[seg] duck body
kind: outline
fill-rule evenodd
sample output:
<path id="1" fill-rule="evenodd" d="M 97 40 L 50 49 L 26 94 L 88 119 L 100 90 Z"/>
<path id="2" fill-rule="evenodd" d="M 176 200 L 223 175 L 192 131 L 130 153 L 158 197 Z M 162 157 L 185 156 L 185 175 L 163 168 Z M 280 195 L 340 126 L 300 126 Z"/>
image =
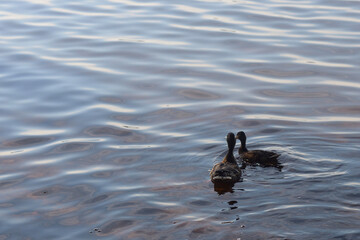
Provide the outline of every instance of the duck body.
<path id="1" fill-rule="evenodd" d="M 274 152 L 261 150 L 248 150 L 246 147 L 246 137 L 245 133 L 241 131 L 237 133 L 236 138 L 240 140 L 241 141 L 241 145 L 239 149 L 239 154 L 243 161 L 249 164 L 253 165 L 257 164 L 266 167 L 270 166 L 279 167 L 279 163 L 277 158 L 281 155 Z"/>
<path id="2" fill-rule="evenodd" d="M 214 183 L 234 183 L 239 181 L 241 177 L 241 171 L 238 165 L 233 164 L 226 162 L 220 162 L 214 166 L 210 173 L 211 177 L 211 181 Z"/>
<path id="3" fill-rule="evenodd" d="M 225 184 L 223 183 L 228 184 L 234 183 L 239 181 L 241 177 L 241 170 L 237 163 L 233 153 L 236 141 L 235 136 L 233 133 L 228 133 L 227 138 L 228 147 L 228 151 L 222 162 L 215 164 L 210 173 L 211 179 L 212 182 L 216 184 L 218 183 Z"/>
<path id="4" fill-rule="evenodd" d="M 249 151 L 245 151 L 247 152 L 239 151 L 239 154 L 243 160 L 244 161 L 250 164 L 258 164 L 264 166 L 277 166 L 279 163 L 277 159 L 280 155 L 276 153 L 262 150 L 253 150 Z"/>

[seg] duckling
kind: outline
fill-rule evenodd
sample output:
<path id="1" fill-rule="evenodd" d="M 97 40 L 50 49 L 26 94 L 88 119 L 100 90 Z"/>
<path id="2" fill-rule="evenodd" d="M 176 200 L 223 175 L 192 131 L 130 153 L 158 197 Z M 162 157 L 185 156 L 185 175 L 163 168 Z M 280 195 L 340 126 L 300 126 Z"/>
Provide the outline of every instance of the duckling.
<path id="1" fill-rule="evenodd" d="M 228 133 L 227 136 L 228 151 L 222 162 L 215 164 L 210 173 L 211 179 L 212 182 L 216 184 L 221 183 L 234 183 L 240 180 L 241 174 L 241 170 L 239 167 L 233 154 L 234 146 L 235 148 L 236 141 L 234 133 Z"/>
<path id="2" fill-rule="evenodd" d="M 236 139 L 240 139 L 241 145 L 239 149 L 239 154 L 243 160 L 243 161 L 248 163 L 251 164 L 258 164 L 265 167 L 271 166 L 276 167 L 281 167 L 277 159 L 277 158 L 281 155 L 276 153 L 268 151 L 260 150 L 251 150 L 249 151 L 246 147 L 246 137 L 245 132 L 241 131 L 237 133 L 236 138 Z"/>

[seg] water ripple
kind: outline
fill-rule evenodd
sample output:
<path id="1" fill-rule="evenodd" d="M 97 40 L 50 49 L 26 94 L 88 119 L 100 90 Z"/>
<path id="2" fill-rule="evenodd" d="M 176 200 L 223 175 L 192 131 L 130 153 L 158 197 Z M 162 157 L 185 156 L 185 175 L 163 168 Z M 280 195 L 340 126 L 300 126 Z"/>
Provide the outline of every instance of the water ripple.
<path id="1" fill-rule="evenodd" d="M 85 239 L 100 237 L 111 239 L 178 239 L 359 239 L 359 163 L 358 159 L 360 118 L 359 109 L 359 4 L 354 1 L 302 1 L 274 0 L 259 2 L 243 0 L 200 0 L 188 2 L 112 0 L 95 3 L 88 1 L 65 2 L 45 0 L 0 1 L 0 51 L 0 101 L 0 159 L 0 214 L 7 221 L 0 225 L 0 239 L 63 239 Z M 264 149 L 279 152 L 282 170 L 250 165 L 243 170 L 242 181 L 223 189 L 214 188 L 207 171 L 225 156 L 227 147 L 224 137 L 227 133 L 241 130 L 247 133 L 249 149 Z"/>

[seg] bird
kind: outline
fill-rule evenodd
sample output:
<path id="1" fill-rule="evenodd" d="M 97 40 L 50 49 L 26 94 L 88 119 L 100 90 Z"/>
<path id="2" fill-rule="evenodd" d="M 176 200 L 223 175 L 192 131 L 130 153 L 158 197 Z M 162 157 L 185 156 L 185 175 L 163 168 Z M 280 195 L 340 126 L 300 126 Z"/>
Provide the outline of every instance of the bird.
<path id="1" fill-rule="evenodd" d="M 251 150 L 249 151 L 246 146 L 246 136 L 244 132 L 243 131 L 239 131 L 236 135 L 236 139 L 240 139 L 241 145 L 239 148 L 238 152 L 244 163 L 245 162 L 253 165 L 257 164 L 264 167 L 269 167 L 271 166 L 280 168 L 282 167 L 279 163 L 277 159 L 280 155 L 280 154 L 274 152 L 261 150 Z"/>
<path id="2" fill-rule="evenodd" d="M 235 158 L 233 154 L 234 146 L 235 148 L 236 141 L 234 133 L 230 132 L 227 135 L 227 139 L 228 151 L 226 155 L 223 160 L 219 163 L 215 164 L 210 173 L 211 179 L 211 181 L 215 184 L 233 184 L 239 181 L 241 177 L 241 170 L 237 163 Z"/>

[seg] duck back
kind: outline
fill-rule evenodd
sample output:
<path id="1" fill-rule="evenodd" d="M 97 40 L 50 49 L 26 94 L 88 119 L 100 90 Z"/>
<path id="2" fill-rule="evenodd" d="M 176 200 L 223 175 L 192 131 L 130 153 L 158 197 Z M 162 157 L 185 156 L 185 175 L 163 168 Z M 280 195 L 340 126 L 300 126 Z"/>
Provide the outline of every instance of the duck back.
<path id="1" fill-rule="evenodd" d="M 251 150 L 253 151 L 249 151 L 241 153 L 240 154 L 241 158 L 242 156 L 243 161 L 253 164 L 259 164 L 265 166 L 276 166 L 279 164 L 277 159 L 280 155 L 276 153 L 267 151 L 259 150 Z"/>
<path id="2" fill-rule="evenodd" d="M 241 170 L 237 164 L 234 164 L 226 162 L 220 162 L 214 166 L 210 173 L 211 177 L 211 181 L 214 183 L 234 183 L 240 180 L 241 174 Z"/>

